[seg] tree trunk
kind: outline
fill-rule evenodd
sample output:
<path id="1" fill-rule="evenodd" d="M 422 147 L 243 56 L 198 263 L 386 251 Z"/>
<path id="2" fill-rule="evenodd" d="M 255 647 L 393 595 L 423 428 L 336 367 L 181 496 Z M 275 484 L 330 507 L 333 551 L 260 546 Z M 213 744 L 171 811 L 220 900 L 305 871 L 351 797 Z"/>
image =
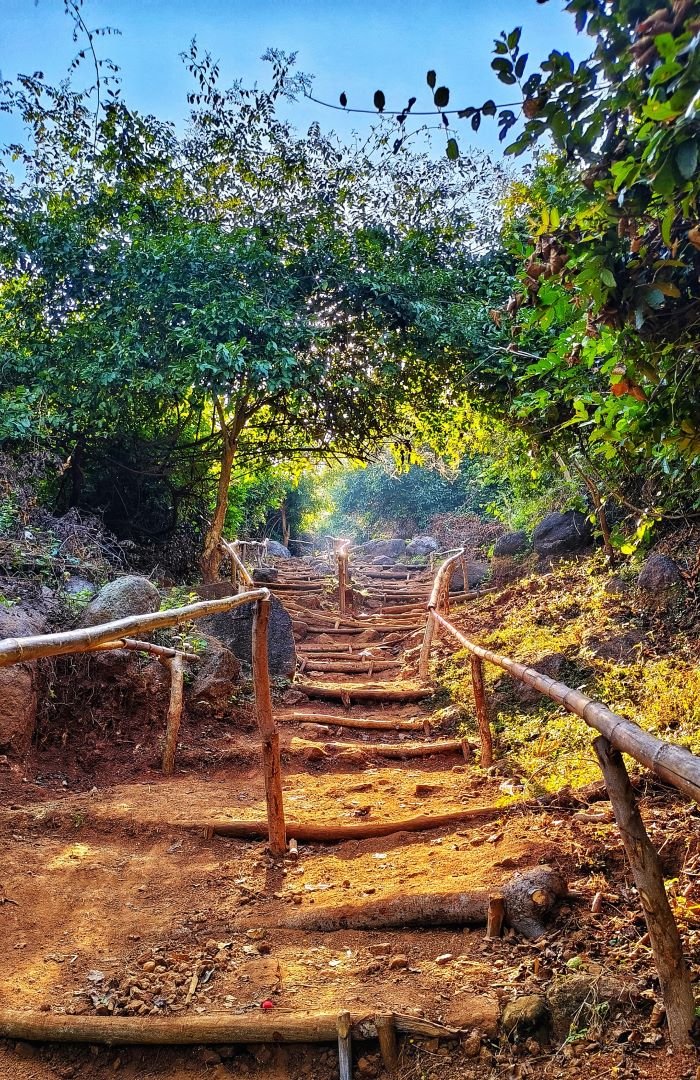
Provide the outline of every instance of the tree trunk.
<path id="1" fill-rule="evenodd" d="M 222 434 L 223 443 L 221 457 L 221 466 L 217 489 L 217 498 L 213 517 L 205 538 L 204 548 L 201 560 L 201 569 L 204 583 L 214 582 L 218 577 L 219 568 L 223 555 L 221 542 L 228 504 L 228 498 L 234 459 L 236 450 L 237 438 L 224 428 Z"/>

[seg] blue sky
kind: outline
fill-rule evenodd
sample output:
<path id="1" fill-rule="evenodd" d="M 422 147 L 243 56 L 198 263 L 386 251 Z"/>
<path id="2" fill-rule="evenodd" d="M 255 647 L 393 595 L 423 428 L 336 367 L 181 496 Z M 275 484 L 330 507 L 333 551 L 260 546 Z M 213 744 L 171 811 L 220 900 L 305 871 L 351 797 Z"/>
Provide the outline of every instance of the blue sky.
<path id="1" fill-rule="evenodd" d="M 588 43 L 576 39 L 571 16 L 565 14 L 558 0 L 541 5 L 532 0 L 502 0 L 493 4 L 477 0 L 344 0 L 107 0 L 85 0 L 85 18 L 90 26 L 111 25 L 121 30 L 123 36 L 102 41 L 101 49 L 121 66 L 125 99 L 133 106 L 180 124 L 186 114 L 185 96 L 190 81 L 178 56 L 193 36 L 220 61 L 225 82 L 240 77 L 248 81 L 265 77 L 260 55 L 269 46 L 297 52 L 299 69 L 316 76 L 314 94 L 335 103 L 344 90 L 351 105 L 370 107 L 375 89 L 385 90 L 388 106 L 402 107 L 409 96 L 418 93 L 419 105 L 431 106 L 425 81 L 427 67 L 436 68 L 439 81 L 452 89 L 451 105 L 479 104 L 492 96 L 498 103 L 511 100 L 513 91 L 499 83 L 490 69 L 492 39 L 501 31 L 523 25 L 523 47 L 532 57 L 543 58 L 552 46 L 582 56 Z M 51 79 L 61 78 L 76 50 L 61 0 L 0 0 L 0 69 L 4 78 L 22 71 L 40 69 Z M 368 123 L 303 101 L 289 109 L 290 118 L 302 129 L 315 120 L 342 133 Z M 498 147 L 496 124 L 489 122 L 475 137 L 465 122 L 458 123 L 459 140 L 492 151 Z M 7 137 L 11 121 L 0 115 L 0 142 Z"/>

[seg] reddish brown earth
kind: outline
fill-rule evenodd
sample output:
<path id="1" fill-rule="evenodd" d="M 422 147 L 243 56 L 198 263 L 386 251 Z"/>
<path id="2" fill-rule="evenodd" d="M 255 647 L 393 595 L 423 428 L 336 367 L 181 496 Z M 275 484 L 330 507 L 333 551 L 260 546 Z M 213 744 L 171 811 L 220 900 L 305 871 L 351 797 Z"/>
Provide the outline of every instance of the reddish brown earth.
<path id="1" fill-rule="evenodd" d="M 81 765 L 81 745 L 70 737 L 63 747 L 38 751 L 25 767 L 1 762 L 3 831 L 0 900 L 1 1006 L 50 1013 L 149 1015 L 256 1014 L 265 1000 L 276 1010 L 413 1012 L 462 1031 L 460 1040 L 404 1039 L 401 1076 L 440 1080 L 462 1077 L 695 1077 L 695 1063 L 668 1054 L 662 1030 L 648 1024 L 656 991 L 649 951 L 606 803 L 592 806 L 593 820 L 581 819 L 581 805 L 512 811 L 498 769 L 485 774 L 456 753 L 383 761 L 371 749 L 382 742 L 434 742 L 451 732 L 381 732 L 299 724 L 295 711 L 406 720 L 431 718 L 433 703 L 352 705 L 291 698 L 281 689 L 276 711 L 282 737 L 286 812 L 289 819 L 332 824 L 383 821 L 486 805 L 504 807 L 485 822 L 329 845 L 300 845 L 298 861 L 273 859 L 261 842 L 204 836 L 207 824 L 264 817 L 264 795 L 250 705 L 238 704 L 233 721 L 197 731 L 185 725 L 176 774 L 167 780 L 156 771 L 156 738 L 140 746 L 124 716 L 118 741 L 100 732 L 102 751 Z M 580 896 L 564 903 L 547 938 L 528 943 L 512 934 L 490 942 L 481 928 L 298 933 L 278 926 L 289 912 L 426 892 L 496 889 L 516 871 L 547 862 L 561 871 Z M 78 1077 L 311 1077 L 328 1080 L 337 1075 L 337 1055 L 329 1047 L 105 1048 L 5 1042 L 0 1044 L 0 1077 L 33 1080 Z M 558 1036 L 548 1047 L 509 1044 L 498 1031 L 499 1012 L 515 995 L 540 992 L 576 971 L 626 984 L 637 1012 L 613 1005 L 600 1029 L 588 1019 L 574 1041 Z M 314 676 L 311 659 L 295 688 L 302 694 L 306 683 L 416 687 L 415 666 L 422 616 L 415 610 L 405 617 L 416 629 L 343 635 L 300 632 L 300 654 L 312 657 L 311 647 L 343 645 L 405 660 L 406 667 L 371 674 Z M 596 916 L 590 910 L 602 847 L 618 868 L 616 889 Z M 696 829 L 684 806 L 653 796 L 648 812 L 670 814 L 669 842 Z M 356 1047 L 357 1076 L 384 1076 L 374 1043 Z M 331 593 L 313 611 L 286 593 L 298 626 L 337 608 Z M 400 584 L 386 582 L 384 607 L 401 603 Z M 339 741 L 356 744 L 351 753 L 326 749 Z M 410 591 L 427 593 L 427 574 Z M 368 627 L 373 621 L 371 601 L 365 601 Z"/>

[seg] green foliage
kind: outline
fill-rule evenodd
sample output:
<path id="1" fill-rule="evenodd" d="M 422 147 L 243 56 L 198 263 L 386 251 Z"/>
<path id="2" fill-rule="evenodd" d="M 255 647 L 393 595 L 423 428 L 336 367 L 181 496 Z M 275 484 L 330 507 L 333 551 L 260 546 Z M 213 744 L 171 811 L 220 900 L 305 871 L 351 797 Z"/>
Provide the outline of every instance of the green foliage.
<path id="1" fill-rule="evenodd" d="M 426 528 L 433 514 L 455 511 L 482 513 L 497 491 L 497 485 L 484 483 L 480 464 L 465 457 L 458 468 L 450 469 L 429 454 L 424 465 L 412 464 L 402 470 L 387 451 L 365 468 L 335 468 L 321 478 L 326 497 L 317 516 L 306 516 L 306 527 L 313 531 L 346 536 L 360 542 L 376 536 L 413 535 Z"/>

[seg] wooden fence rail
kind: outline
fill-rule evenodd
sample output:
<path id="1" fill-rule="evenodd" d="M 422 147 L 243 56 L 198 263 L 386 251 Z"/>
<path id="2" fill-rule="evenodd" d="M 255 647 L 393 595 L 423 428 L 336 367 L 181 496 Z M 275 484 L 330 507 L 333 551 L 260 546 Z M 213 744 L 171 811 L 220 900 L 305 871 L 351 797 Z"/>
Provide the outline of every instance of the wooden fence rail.
<path id="1" fill-rule="evenodd" d="M 203 601 L 163 611 L 131 616 L 91 627 L 27 637 L 0 640 L 0 667 L 46 657 L 121 648 L 142 649 L 155 654 L 171 667 L 171 690 L 162 770 L 168 774 L 173 769 L 182 705 L 183 661 L 191 654 L 130 639 L 129 635 L 175 626 L 210 615 L 226 612 L 245 604 L 254 603 L 252 656 L 257 720 L 262 742 L 263 760 L 267 807 L 269 846 L 274 853 L 281 854 L 286 850 L 286 843 L 282 797 L 279 740 L 273 716 L 267 650 L 270 593 L 267 588 L 258 588 L 224 598 Z M 231 550 L 232 562 L 237 558 L 235 550 Z M 242 571 L 252 580 L 241 563 Z"/>
<path id="2" fill-rule="evenodd" d="M 437 572 L 428 606 L 428 613 L 419 665 L 420 679 L 428 681 L 429 655 L 436 627 L 441 627 L 471 654 L 472 680 L 481 745 L 482 766 L 491 765 L 493 749 L 483 677 L 483 661 L 489 662 L 576 714 L 599 734 L 594 746 L 641 901 L 660 982 L 671 1040 L 675 1046 L 689 1045 L 695 1017 L 693 994 L 677 927 L 666 895 L 661 864 L 644 828 L 621 754 L 626 753 L 661 779 L 700 803 L 700 759 L 684 748 L 658 739 L 631 721 L 613 712 L 606 706 L 532 668 L 480 646 L 461 633 L 439 610 L 449 595 L 449 584 L 456 565 L 465 557 L 462 549 L 446 559 Z"/>

